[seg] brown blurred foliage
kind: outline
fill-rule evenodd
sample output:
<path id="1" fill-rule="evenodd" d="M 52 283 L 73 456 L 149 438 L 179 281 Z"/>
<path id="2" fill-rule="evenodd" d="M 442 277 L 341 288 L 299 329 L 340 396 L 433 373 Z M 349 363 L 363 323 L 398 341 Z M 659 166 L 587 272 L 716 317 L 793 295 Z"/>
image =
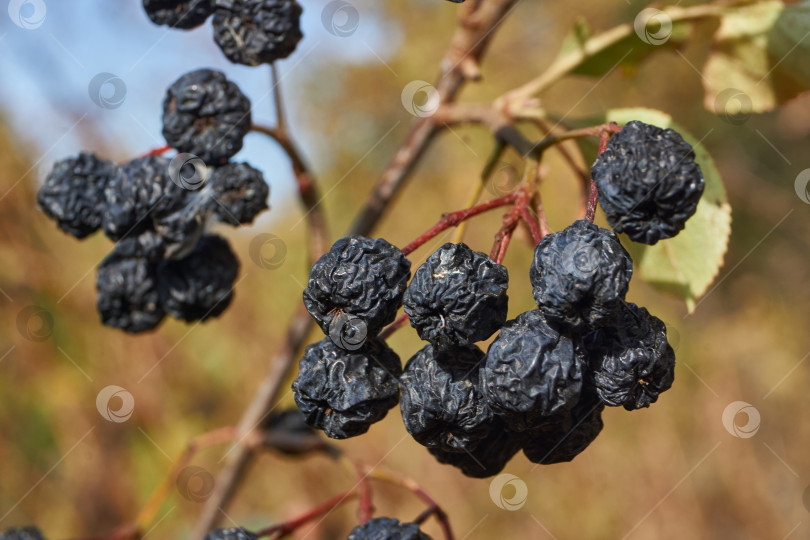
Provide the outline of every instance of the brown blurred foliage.
<path id="1" fill-rule="evenodd" d="M 702 140 L 718 161 L 734 211 L 734 230 L 726 264 L 715 287 L 690 317 L 680 302 L 657 294 L 637 279 L 629 296 L 667 322 L 678 357 L 675 386 L 651 409 L 636 412 L 608 409 L 603 434 L 571 464 L 537 467 L 518 455 L 506 468 L 529 486 L 525 507 L 510 513 L 491 501 L 488 480 L 472 480 L 437 462 L 406 435 L 396 408 L 366 436 L 338 443 L 350 457 L 370 465 L 381 464 L 414 478 L 446 508 L 458 538 L 663 538 L 796 538 L 810 535 L 806 489 L 810 483 L 810 424 L 806 424 L 808 332 L 810 207 L 794 195 L 793 180 L 809 164 L 805 145 L 810 131 L 810 97 L 800 98 L 780 110 L 731 126 L 703 109 L 700 77 L 695 71 L 707 53 L 711 28 L 704 26 L 682 51 L 657 55 L 632 74 L 614 73 L 601 81 L 569 77 L 542 97 L 547 109 L 576 118 L 621 105 L 660 108 Z M 268 368 L 267 362 L 298 302 L 307 272 L 300 215 L 292 201 L 274 201 L 275 222 L 241 231 L 226 230 L 243 265 L 234 303 L 220 319 L 191 327 L 169 320 L 155 333 L 134 337 L 101 326 L 95 312 L 94 269 L 112 245 L 99 234 L 81 243 L 59 232 L 35 206 L 37 150 L 18 147 L 13 133 L 0 136 L 0 411 L 0 527 L 35 522 L 53 539 L 100 534 L 132 519 L 192 436 L 236 421 Z M 388 3 L 385 22 L 402 30 L 403 48 L 385 62 L 335 64 L 296 76 L 298 100 L 295 126 L 327 196 L 323 202 L 334 232 L 343 229 L 413 119 L 400 106 L 400 91 L 411 79 L 431 80 L 454 25 L 454 11 L 437 2 Z M 587 12 L 597 30 L 632 19 L 642 4 L 619 2 L 609 11 L 597 0 L 574 3 L 522 2 L 502 28 L 483 67 L 484 81 L 465 90 L 463 100 L 488 100 L 530 78 L 548 64 L 577 15 Z M 442 212 L 462 208 L 491 148 L 491 137 L 480 128 L 456 128 L 440 137 L 377 233 L 401 246 L 432 225 Z M 354 478 L 323 456 L 292 460 L 269 453 L 257 460 L 225 521 L 257 528 L 295 515 L 354 484 Z M 575 217 L 577 182 L 551 151 L 551 173 L 542 188 L 553 230 L 562 228 Z M 159 513 L 154 538 L 185 538 L 202 505 L 173 492 Z M 512 274 L 510 316 L 533 307 L 527 279 L 531 248 L 519 234 L 505 261 Z M 268 230 L 282 237 L 289 249 L 284 266 L 271 272 L 254 265 L 247 253 L 251 237 Z M 107 422 L 96 411 L 96 394 L 107 385 L 121 385 L 134 395 L 135 411 L 126 423 Z M 761 413 L 761 426 L 753 438 L 734 438 L 724 428 L 720 418 L 728 403 L 740 400 L 752 404 Z M 373 491 L 378 513 L 410 521 L 423 509 L 418 501 L 406 493 L 383 484 Z M 296 538 L 344 538 L 355 522 L 352 504 L 329 515 L 314 530 L 303 529 Z M 471 224 L 465 241 L 486 252 L 500 218 L 497 212 Z M 19 322 L 19 314 L 29 305 L 41 306 L 53 319 L 52 333 L 41 342 L 30 339 L 40 319 Z M 405 328 L 390 340 L 404 361 L 421 346 L 413 331 Z M 202 452 L 193 462 L 215 474 L 228 444 Z M 413 254 L 416 266 L 449 235 Z M 439 529 L 430 521 L 425 531 L 439 539 Z"/>

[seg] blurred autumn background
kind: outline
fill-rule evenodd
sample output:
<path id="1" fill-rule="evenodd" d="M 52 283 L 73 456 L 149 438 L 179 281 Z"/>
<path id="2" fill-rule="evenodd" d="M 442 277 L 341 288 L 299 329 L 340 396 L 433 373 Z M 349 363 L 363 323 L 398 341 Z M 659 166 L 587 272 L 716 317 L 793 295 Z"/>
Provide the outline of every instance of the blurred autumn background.
<path id="1" fill-rule="evenodd" d="M 306 232 L 288 163 L 271 140 L 252 133 L 238 158 L 263 169 L 271 188 L 271 210 L 246 229 L 224 229 L 242 263 L 234 301 L 221 318 L 191 327 L 169 319 L 155 332 L 134 337 L 100 325 L 95 309 L 94 268 L 112 247 L 100 233 L 80 242 L 60 232 L 35 205 L 35 191 L 54 161 L 86 149 L 120 162 L 160 145 L 160 109 L 164 89 L 181 74 L 204 65 L 223 69 L 254 101 L 254 122 L 273 123 L 268 69 L 230 66 L 210 39 L 210 26 L 186 33 L 151 26 L 137 0 L 50 2 L 42 26 L 25 31 L 0 12 L 0 122 L 0 489 L 0 529 L 34 522 L 55 539 L 97 536 L 133 519 L 191 437 L 221 426 L 234 425 L 267 372 L 309 272 L 304 246 Z M 708 148 L 722 173 L 733 210 L 733 231 L 726 261 L 713 288 L 690 316 L 683 303 L 634 278 L 629 297 L 666 321 L 678 359 L 675 385 L 652 408 L 631 413 L 613 409 L 604 411 L 605 428 L 595 443 L 571 463 L 537 467 L 518 454 L 506 468 L 529 488 L 525 504 L 516 512 L 499 508 L 490 496 L 490 480 L 472 480 L 437 462 L 405 433 L 397 408 L 365 436 L 337 443 L 352 459 L 392 469 L 414 479 L 446 509 L 458 538 L 805 538 L 810 536 L 810 426 L 807 415 L 810 290 L 808 205 L 794 192 L 794 179 L 809 166 L 810 96 L 799 97 L 773 112 L 730 123 L 704 109 L 700 73 L 717 23 L 703 22 L 678 50 L 665 50 L 631 70 L 618 69 L 603 78 L 568 77 L 541 96 L 545 109 L 573 118 L 595 115 L 615 107 L 652 107 L 668 113 Z M 304 0 L 304 42 L 280 67 L 292 132 L 320 183 L 333 240 L 339 237 L 415 118 L 401 105 L 401 90 L 412 80 L 432 81 L 455 26 L 459 6 L 438 0 L 355 1 L 360 21 L 351 36 L 334 36 L 321 21 L 325 1 Z M 522 1 L 497 33 L 482 67 L 483 81 L 466 87 L 461 101 L 488 101 L 534 76 L 551 62 L 580 14 L 598 31 L 634 19 L 645 3 L 589 0 L 578 3 Z M 492 136 L 479 127 L 456 127 L 439 137 L 375 233 L 402 247 L 448 211 L 464 208 L 492 146 Z M 223 522 L 256 529 L 288 519 L 354 485 L 355 478 L 324 455 L 294 459 L 266 451 L 255 462 Z M 553 150 L 542 190 L 552 229 L 561 229 L 576 217 L 580 185 Z M 203 505 L 177 489 L 165 500 L 148 534 L 156 538 L 186 538 Z M 521 230 L 504 261 L 511 273 L 510 318 L 534 306 L 527 277 L 532 248 Z M 377 514 L 412 520 L 425 508 L 419 500 L 397 487 L 375 484 Z M 124 387 L 134 396 L 134 414 L 124 423 L 107 422 L 96 409 L 96 394 L 109 384 Z M 99 71 L 116 74 L 127 84 L 126 100 L 116 109 L 99 108 L 88 95 L 87 84 Z M 752 438 L 733 437 L 721 422 L 724 409 L 734 401 L 745 401 L 760 411 L 760 428 Z M 255 263 L 248 252 L 251 239 L 266 231 L 279 236 L 287 247 L 283 265 L 270 271 Z M 349 503 L 295 538 L 344 538 L 355 523 L 355 505 Z M 487 253 L 502 216 L 496 211 L 471 223 L 464 241 Z M 216 477 L 228 443 L 198 453 L 193 463 Z M 404 361 L 422 346 L 408 327 L 389 340 Z M 415 269 L 449 234 L 412 254 Z M 432 519 L 423 530 L 438 539 L 441 531 Z M 285 383 L 284 404 L 293 404 Z M 519 167 L 514 153 L 503 158 Z"/>

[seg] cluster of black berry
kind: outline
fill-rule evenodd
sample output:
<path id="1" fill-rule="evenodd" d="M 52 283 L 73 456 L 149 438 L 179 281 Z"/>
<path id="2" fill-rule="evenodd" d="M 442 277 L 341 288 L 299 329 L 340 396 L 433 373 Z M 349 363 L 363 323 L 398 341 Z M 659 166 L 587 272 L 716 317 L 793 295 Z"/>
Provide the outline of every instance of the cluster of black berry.
<path id="1" fill-rule="evenodd" d="M 346 540 L 432 540 L 429 536 L 420 531 L 419 526 L 414 523 L 402 523 L 396 519 L 384 517 L 377 517 L 369 520 L 353 529 Z M 216 529 L 205 535 L 204 540 L 258 540 L 258 535 L 243 528 L 231 528 L 229 529 Z M 25 536 L 19 540 L 29 540 Z M 0 540 L 4 540 L 4 537 L 0 536 Z M 8 540 L 17 539 L 12 537 Z"/>
<path id="2" fill-rule="evenodd" d="M 269 188 L 261 172 L 247 164 L 227 162 L 242 146 L 242 139 L 250 127 L 250 101 L 220 72 L 204 69 L 185 74 L 168 89 L 164 104 L 163 131 L 168 144 L 180 153 L 173 159 L 150 154 L 119 165 L 86 153 L 57 162 L 38 193 L 38 205 L 64 231 L 81 239 L 100 229 L 116 243 L 115 249 L 100 265 L 97 278 L 98 308 L 103 324 L 134 333 L 155 329 L 166 314 L 189 322 L 219 316 L 229 304 L 239 264 L 225 239 L 207 232 L 211 222 L 218 221 L 233 226 L 251 223 L 256 215 L 267 208 Z"/>
<path id="3" fill-rule="evenodd" d="M 0 532 L 0 540 L 46 540 L 45 537 L 37 527 L 33 526 L 26 527 L 14 528 Z"/>
<path id="4" fill-rule="evenodd" d="M 300 27 L 301 7 L 296 0 L 143 0 L 143 6 L 149 18 L 156 24 L 186 30 L 199 27 L 213 14 L 214 39 L 224 54 L 231 62 L 251 66 L 270 63 L 289 56 L 303 37 Z"/>
<path id="5" fill-rule="evenodd" d="M 328 337 L 306 350 L 293 386 L 296 402 L 310 425 L 324 430 L 328 437 L 343 438 L 365 433 L 371 424 L 383 418 L 401 394 L 401 410 L 406 430 L 440 462 L 453 465 L 471 477 L 496 475 L 521 448 L 530 461 L 546 464 L 570 461 L 594 440 L 603 427 L 601 414 L 605 406 L 623 406 L 627 411 L 650 406 L 673 383 L 675 358 L 663 323 L 644 309 L 624 300 L 633 271 L 631 258 L 614 233 L 583 219 L 540 240 L 529 274 L 537 307 L 507 321 L 508 269 L 463 244 L 444 244 L 419 267 L 408 285 L 410 266 L 403 253 L 383 240 L 358 237 L 340 239 L 313 267 L 303 301 Z M 677 133 L 633 121 L 611 140 L 593 167 L 600 197 L 613 227 L 647 243 L 676 235 L 694 212 L 705 185 L 691 148 Z M 396 354 L 376 336 L 402 304 L 420 338 L 430 343 L 414 355 L 402 370 Z M 475 344 L 500 331 L 485 355 Z"/>

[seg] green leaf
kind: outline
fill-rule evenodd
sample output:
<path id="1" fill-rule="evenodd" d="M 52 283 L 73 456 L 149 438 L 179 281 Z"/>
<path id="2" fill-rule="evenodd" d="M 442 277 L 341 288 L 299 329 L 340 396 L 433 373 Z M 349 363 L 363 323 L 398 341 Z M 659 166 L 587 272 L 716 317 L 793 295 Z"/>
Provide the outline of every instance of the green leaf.
<path id="1" fill-rule="evenodd" d="M 717 276 L 723 264 L 731 231 L 731 208 L 719 173 L 709 153 L 699 141 L 675 123 L 668 114 L 656 110 L 643 108 L 611 109 L 601 118 L 587 120 L 591 126 L 610 120 L 621 125 L 633 120 L 637 120 L 664 128 L 671 128 L 679 132 L 694 148 L 696 159 L 702 170 L 706 184 L 705 190 L 694 215 L 687 221 L 685 229 L 674 238 L 663 240 L 652 246 L 635 243 L 624 237 L 623 242 L 633 256 L 636 274 L 659 290 L 676 295 L 684 300 L 690 313 L 694 310 L 697 301 L 708 289 Z"/>
<path id="2" fill-rule="evenodd" d="M 810 64 L 806 61 L 810 51 L 810 10 L 809 4 L 786 5 L 780 0 L 768 0 L 731 10 L 721 17 L 721 23 L 715 34 L 713 49 L 703 69 L 704 81 L 704 104 L 707 109 L 727 118 L 745 118 L 748 113 L 766 112 L 810 89 Z"/>

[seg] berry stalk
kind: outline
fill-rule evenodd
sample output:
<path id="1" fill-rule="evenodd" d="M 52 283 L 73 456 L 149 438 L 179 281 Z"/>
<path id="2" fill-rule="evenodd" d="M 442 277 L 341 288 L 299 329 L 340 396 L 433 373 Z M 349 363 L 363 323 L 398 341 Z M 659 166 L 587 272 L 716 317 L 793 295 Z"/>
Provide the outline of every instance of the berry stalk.
<path id="1" fill-rule="evenodd" d="M 358 496 L 356 492 L 356 487 L 337 495 L 315 507 L 301 516 L 285 522 L 271 526 L 256 532 L 256 537 L 264 537 L 281 538 L 290 534 L 302 526 L 319 517 L 327 515 L 337 508 L 349 501 Z"/>
<path id="2" fill-rule="evenodd" d="M 617 123 L 612 122 L 604 125 L 602 130 L 600 133 L 600 142 L 597 156 L 601 155 L 606 149 L 611 136 L 615 133 L 620 132 L 622 128 Z M 591 178 L 590 185 L 590 189 L 588 201 L 585 218 L 590 222 L 593 223 L 595 216 L 596 209 L 598 205 L 598 192 L 596 182 Z"/>

